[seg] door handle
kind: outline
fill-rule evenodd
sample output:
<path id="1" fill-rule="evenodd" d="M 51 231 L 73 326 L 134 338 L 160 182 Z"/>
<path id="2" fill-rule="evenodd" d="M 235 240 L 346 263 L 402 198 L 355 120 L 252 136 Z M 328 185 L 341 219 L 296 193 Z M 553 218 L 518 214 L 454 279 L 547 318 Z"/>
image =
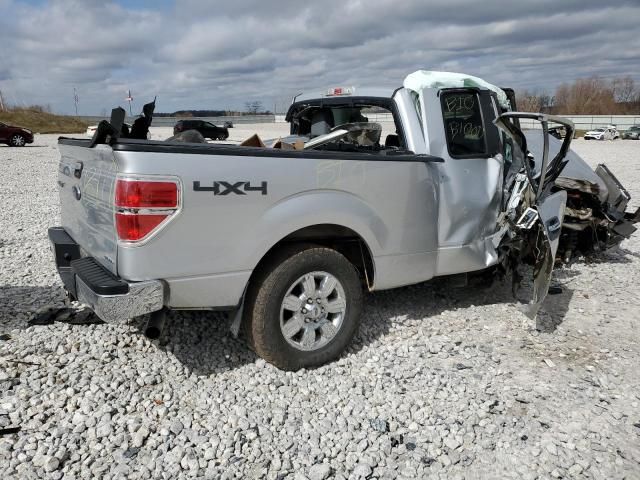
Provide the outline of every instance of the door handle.
<path id="1" fill-rule="evenodd" d="M 74 177 L 79 178 L 77 179 L 81 178 L 83 167 L 83 163 L 81 162 L 76 162 L 74 165 Z"/>

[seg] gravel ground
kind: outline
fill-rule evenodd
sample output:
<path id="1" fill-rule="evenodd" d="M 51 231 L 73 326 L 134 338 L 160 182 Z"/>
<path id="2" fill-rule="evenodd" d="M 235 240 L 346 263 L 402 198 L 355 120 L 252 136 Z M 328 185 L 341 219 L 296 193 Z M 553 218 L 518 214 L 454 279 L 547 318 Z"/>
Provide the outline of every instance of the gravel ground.
<path id="1" fill-rule="evenodd" d="M 17 434 L 0 434 L 0 478 L 290 478 L 295 479 L 356 478 L 573 478 L 640 479 L 640 352 L 638 327 L 640 264 L 640 234 L 623 243 L 620 249 L 557 271 L 556 278 L 564 287 L 562 294 L 549 297 L 541 315 L 541 332 L 519 312 L 507 286 L 454 288 L 435 282 L 368 295 L 361 330 L 348 352 L 335 363 L 313 370 L 285 374 L 259 359 L 228 334 L 228 321 L 203 313 L 171 313 L 169 344 L 151 343 L 138 333 L 139 324 L 115 327 L 101 324 L 28 326 L 27 320 L 40 308 L 63 304 L 63 293 L 53 265 L 46 238 L 46 227 L 59 224 L 55 176 L 58 159 L 54 136 L 41 135 L 34 146 L 21 149 L 0 148 L 0 225 L 0 428 L 21 427 Z M 577 140 L 574 148 L 593 165 L 604 159 L 629 189 L 637 207 L 640 196 L 640 141 L 588 142 Z"/>

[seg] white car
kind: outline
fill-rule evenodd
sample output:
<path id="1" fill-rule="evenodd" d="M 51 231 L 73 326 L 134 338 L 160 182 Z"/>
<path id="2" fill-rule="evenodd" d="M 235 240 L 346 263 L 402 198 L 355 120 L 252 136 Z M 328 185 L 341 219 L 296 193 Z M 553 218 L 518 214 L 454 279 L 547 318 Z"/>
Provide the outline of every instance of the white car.
<path id="1" fill-rule="evenodd" d="M 620 135 L 615 126 L 609 126 L 605 128 L 599 128 L 586 132 L 584 136 L 584 140 L 614 140 L 619 139 Z"/>

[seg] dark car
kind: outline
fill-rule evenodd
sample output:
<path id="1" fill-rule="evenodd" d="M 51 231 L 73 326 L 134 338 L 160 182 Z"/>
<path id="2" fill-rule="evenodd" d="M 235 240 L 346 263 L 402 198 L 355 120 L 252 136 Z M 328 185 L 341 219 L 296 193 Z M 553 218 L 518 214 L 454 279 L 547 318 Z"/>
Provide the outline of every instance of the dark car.
<path id="1" fill-rule="evenodd" d="M 628 139 L 639 140 L 640 138 L 640 125 L 633 125 L 622 133 L 622 138 L 624 139 Z"/>
<path id="2" fill-rule="evenodd" d="M 27 144 L 33 143 L 34 139 L 33 132 L 24 128 L 7 125 L 1 122 L 0 123 L 0 143 L 4 143 L 10 146 L 21 147 Z"/>
<path id="3" fill-rule="evenodd" d="M 226 127 L 219 127 L 209 122 L 201 120 L 179 120 L 174 127 L 174 135 L 190 130 L 195 130 L 202 134 L 203 137 L 215 140 L 226 140 L 230 136 Z"/>

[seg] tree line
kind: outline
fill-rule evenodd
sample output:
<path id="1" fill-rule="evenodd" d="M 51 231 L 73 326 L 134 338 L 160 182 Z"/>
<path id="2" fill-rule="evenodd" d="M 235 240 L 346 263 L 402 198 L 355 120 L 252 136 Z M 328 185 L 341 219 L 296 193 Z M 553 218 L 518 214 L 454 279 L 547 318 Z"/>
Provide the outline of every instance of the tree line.
<path id="1" fill-rule="evenodd" d="M 631 115 L 640 114 L 640 88 L 630 76 L 613 78 L 609 80 L 595 76 L 587 78 L 578 79 L 571 83 L 561 83 L 552 95 L 546 91 L 538 90 L 524 90 L 516 93 L 517 108 L 521 111 L 540 112 L 562 115 Z"/>
<path id="2" fill-rule="evenodd" d="M 254 101 L 250 102 L 245 102 L 245 110 L 220 110 L 198 109 L 180 110 L 169 113 L 158 112 L 154 113 L 154 116 L 159 117 L 182 117 L 186 118 L 191 117 L 211 117 L 232 116 L 255 115 L 269 115 L 273 113 L 263 108 L 262 102 L 258 101 Z"/>

